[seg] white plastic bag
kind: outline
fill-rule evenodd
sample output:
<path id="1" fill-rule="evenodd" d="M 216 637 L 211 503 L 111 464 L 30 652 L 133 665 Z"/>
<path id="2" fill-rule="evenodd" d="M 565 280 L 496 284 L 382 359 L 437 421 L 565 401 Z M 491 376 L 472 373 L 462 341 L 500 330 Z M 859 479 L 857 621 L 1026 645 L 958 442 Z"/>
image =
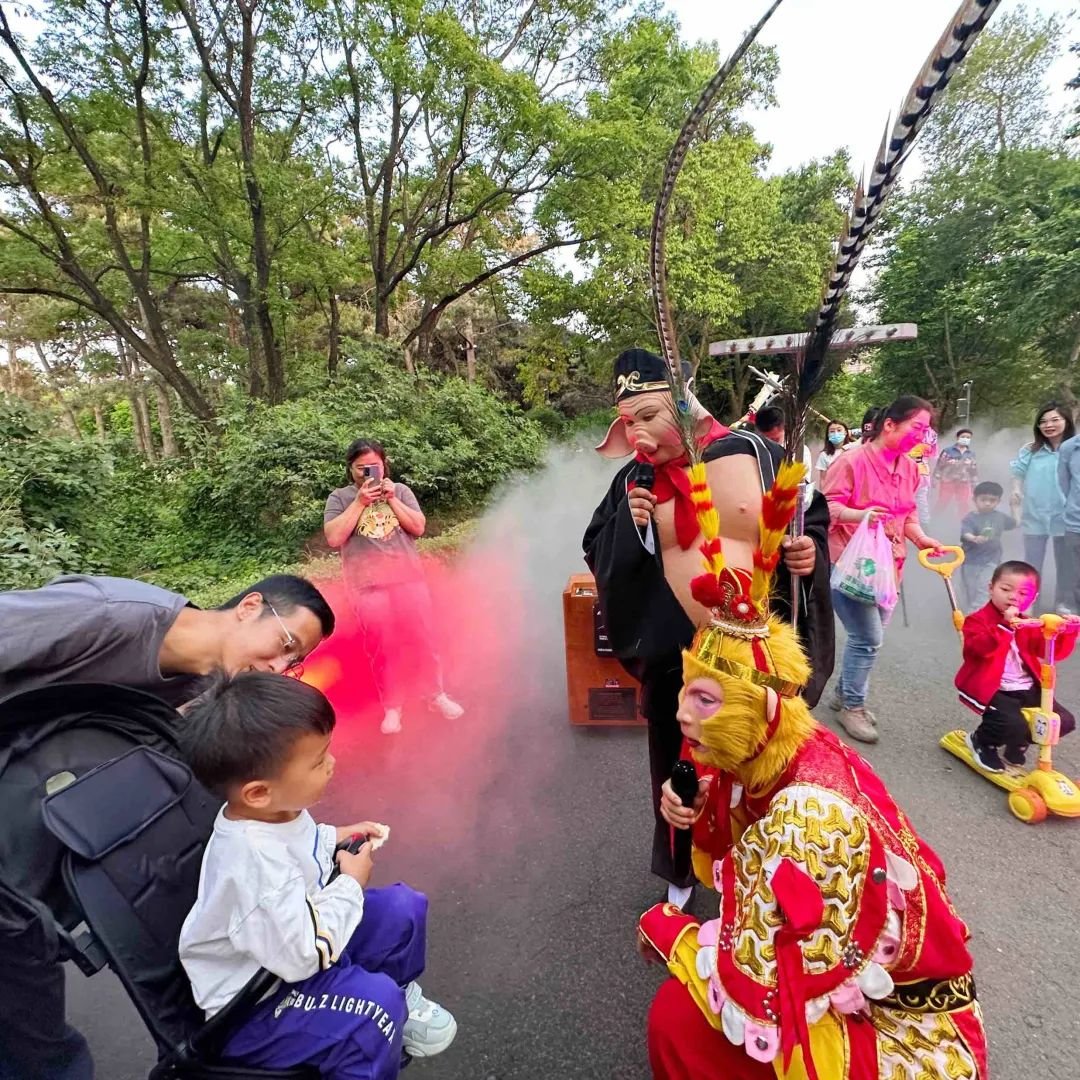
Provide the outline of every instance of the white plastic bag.
<path id="1" fill-rule="evenodd" d="M 867 514 L 832 568 L 831 586 L 846 596 L 863 603 L 877 605 L 888 615 L 899 601 L 892 547 L 881 522 L 871 525 Z"/>

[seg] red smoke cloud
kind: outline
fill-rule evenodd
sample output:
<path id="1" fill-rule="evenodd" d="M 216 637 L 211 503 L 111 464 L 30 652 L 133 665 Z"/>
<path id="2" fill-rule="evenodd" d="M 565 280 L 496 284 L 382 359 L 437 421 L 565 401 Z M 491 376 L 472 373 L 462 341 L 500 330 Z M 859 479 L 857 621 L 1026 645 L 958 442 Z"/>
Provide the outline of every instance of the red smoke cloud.
<path id="1" fill-rule="evenodd" d="M 402 721 L 405 735 L 418 726 L 430 731 L 434 726 L 451 724 L 469 729 L 470 741 L 500 725 L 514 693 L 510 683 L 522 688 L 524 659 L 522 636 L 523 605 L 509 558 L 489 551 L 450 564 L 436 559 L 425 560 L 425 572 L 432 599 L 436 645 L 442 661 L 446 692 L 466 709 L 465 717 L 449 723 L 427 708 L 423 658 L 409 664 L 410 678 Z M 337 628 L 305 661 L 303 680 L 323 691 L 334 705 L 338 721 L 334 739 L 336 753 L 347 747 L 394 740 L 378 731 L 383 712 L 378 696 L 374 663 L 352 609 L 344 583 L 340 578 L 318 583 L 336 614 Z"/>

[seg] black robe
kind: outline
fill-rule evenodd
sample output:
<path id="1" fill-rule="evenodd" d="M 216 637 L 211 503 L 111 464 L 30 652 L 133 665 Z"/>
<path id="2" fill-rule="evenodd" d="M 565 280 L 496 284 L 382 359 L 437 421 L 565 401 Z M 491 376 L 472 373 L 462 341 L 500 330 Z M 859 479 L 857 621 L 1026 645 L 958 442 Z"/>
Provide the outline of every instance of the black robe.
<path id="1" fill-rule="evenodd" d="M 605 498 L 597 508 L 583 538 L 585 558 L 597 581 L 598 595 L 610 644 L 625 669 L 642 683 L 641 710 L 649 723 L 649 750 L 656 824 L 652 864 L 653 872 L 678 885 L 691 884 L 673 877 L 669 847 L 669 828 L 659 815 L 660 786 L 669 776 L 681 749 L 681 736 L 675 717 L 682 678 L 681 652 L 692 644 L 695 628 L 665 579 L 655 522 L 651 525 L 655 554 L 649 553 L 631 516 L 626 495 L 628 477 L 635 464 L 631 460 L 616 475 Z M 830 570 L 827 537 L 829 518 L 827 502 L 817 491 L 805 513 L 804 533 L 813 539 L 817 554 L 814 573 L 800 580 L 801 596 L 797 630 L 814 672 L 802 695 L 811 707 L 816 705 L 834 667 L 834 623 L 829 582 Z M 756 457 L 764 491 L 770 488 L 784 453 L 779 445 L 750 433 L 733 433 L 716 440 L 705 449 L 704 460 L 745 453 Z M 781 560 L 774 581 L 773 612 L 790 621 L 791 578 Z"/>

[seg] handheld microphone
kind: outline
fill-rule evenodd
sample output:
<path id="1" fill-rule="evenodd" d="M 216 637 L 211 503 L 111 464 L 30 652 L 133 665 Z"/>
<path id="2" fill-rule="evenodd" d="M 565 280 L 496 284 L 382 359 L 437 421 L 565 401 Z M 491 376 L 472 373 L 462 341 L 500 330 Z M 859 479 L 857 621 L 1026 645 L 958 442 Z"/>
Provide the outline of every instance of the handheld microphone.
<path id="1" fill-rule="evenodd" d="M 651 491 L 655 483 L 655 470 L 653 465 L 648 462 L 638 462 L 629 479 L 629 490 L 639 487 Z"/>
<path id="2" fill-rule="evenodd" d="M 692 808 L 698 793 L 698 777 L 693 761 L 681 760 L 674 765 L 671 776 L 671 787 L 685 808 Z M 674 874 L 679 881 L 684 880 L 690 876 L 692 868 L 691 851 L 692 841 L 691 830 L 685 830 L 672 828 L 671 847 Z"/>

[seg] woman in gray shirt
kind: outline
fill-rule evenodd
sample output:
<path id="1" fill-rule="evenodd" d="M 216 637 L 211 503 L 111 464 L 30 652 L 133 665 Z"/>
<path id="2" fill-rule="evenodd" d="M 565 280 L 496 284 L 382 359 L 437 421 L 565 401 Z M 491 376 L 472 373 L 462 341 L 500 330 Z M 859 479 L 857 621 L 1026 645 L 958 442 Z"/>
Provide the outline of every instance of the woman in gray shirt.
<path id="1" fill-rule="evenodd" d="M 375 440 L 357 439 L 346 452 L 348 485 L 329 494 L 324 511 L 324 533 L 329 545 L 341 552 L 346 586 L 361 628 L 384 711 L 382 734 L 400 733 L 402 710 L 410 691 L 419 691 L 446 720 L 458 719 L 465 710 L 444 691 L 441 664 L 435 648 L 430 596 L 415 541 L 425 532 L 426 520 L 411 489 L 389 478 L 384 447 Z"/>

